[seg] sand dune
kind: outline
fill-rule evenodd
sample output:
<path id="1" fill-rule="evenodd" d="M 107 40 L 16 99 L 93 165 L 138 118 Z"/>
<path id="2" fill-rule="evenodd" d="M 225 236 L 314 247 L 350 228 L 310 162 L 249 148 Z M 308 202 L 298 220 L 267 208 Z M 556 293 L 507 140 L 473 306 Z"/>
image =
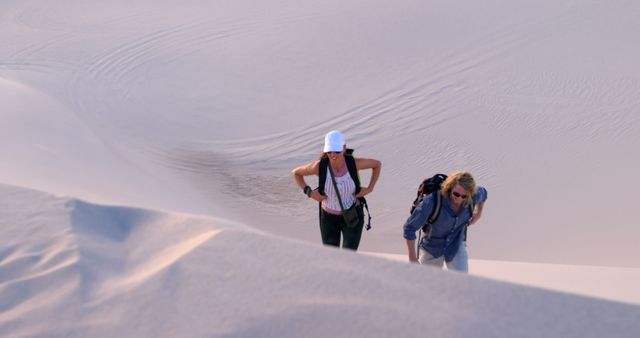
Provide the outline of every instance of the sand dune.
<path id="1" fill-rule="evenodd" d="M 397 4 L 334 1 L 291 3 L 275 0 L 259 4 L 237 3 L 166 2 L 152 5 L 147 0 L 123 4 L 4 4 L 0 77 L 5 88 L 1 155 L 11 163 L 0 169 L 5 182 L 104 202 L 220 216 L 237 220 L 269 232 L 316 242 L 314 206 L 302 199 L 287 177 L 291 167 L 313 160 L 319 153 L 323 134 L 332 129 L 344 130 L 357 155 L 382 159 L 385 173 L 370 200 L 375 212 L 375 229 L 362 244 L 366 251 L 402 253 L 402 240 L 390 241 L 406 217 L 406 210 L 419 180 L 434 173 L 470 169 L 489 190 L 491 202 L 482 231 L 473 234 L 476 258 L 567 264 L 638 267 L 633 239 L 640 233 L 626 215 L 633 206 L 635 183 L 606 180 L 607 184 L 594 183 L 619 173 L 637 171 L 639 162 L 631 155 L 638 144 L 638 49 L 633 47 L 637 7 L 632 3 L 505 1 L 463 5 L 413 1 Z M 495 241 L 496 236 L 523 240 Z M 254 212 L 245 212 L 248 202 Z"/>
<path id="2" fill-rule="evenodd" d="M 3 250 L 0 260 L 0 302 L 0 332 L 4 336 L 63 336 L 67 337 L 148 336 L 237 336 L 290 337 L 417 336 L 423 331 L 440 336 L 528 336 L 532 335 L 553 336 L 632 336 L 638 329 L 635 319 L 640 313 L 640 307 L 536 289 L 356 254 L 266 235 L 215 219 L 123 207 L 104 206 L 5 185 L 0 188 L 2 235 L 0 241 Z"/>
<path id="3" fill-rule="evenodd" d="M 420 180 L 437 172 L 471 170 L 490 195 L 482 220 L 469 231 L 469 253 L 474 260 L 499 262 L 512 261 L 568 267 L 581 265 L 633 270 L 639 268 L 637 239 L 640 234 L 633 213 L 639 185 L 630 173 L 638 172 L 640 77 L 637 16 L 640 6 L 634 2 L 501 0 L 453 2 L 408 0 L 404 2 L 315 0 L 222 1 L 5 1 L 0 4 L 0 129 L 0 332 L 9 336 L 309 336 L 413 336 L 423 329 L 436 336 L 625 336 L 634 331 L 638 308 L 434 271 L 320 248 L 316 205 L 305 198 L 290 180 L 290 169 L 318 157 L 326 131 L 341 129 L 358 156 L 381 159 L 384 170 L 375 191 L 368 198 L 375 230 L 365 233 L 360 249 L 379 254 L 405 254 L 400 230 Z M 563 277 L 549 272 L 536 286 L 553 287 Z M 438 298 L 429 298 L 411 286 L 427 281 Z M 619 290 L 627 290 L 626 277 L 620 277 Z M 461 288 L 470 293 L 448 299 Z M 353 283 L 367 285 L 351 293 Z M 435 317 L 425 321 L 419 309 Z M 22 188 L 53 193 L 55 197 Z"/>

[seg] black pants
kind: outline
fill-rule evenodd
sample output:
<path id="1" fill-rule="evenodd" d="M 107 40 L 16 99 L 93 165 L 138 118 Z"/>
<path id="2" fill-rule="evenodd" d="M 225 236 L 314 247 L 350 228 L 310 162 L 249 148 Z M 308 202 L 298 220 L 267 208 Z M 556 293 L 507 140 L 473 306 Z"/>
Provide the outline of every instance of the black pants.
<path id="1" fill-rule="evenodd" d="M 342 215 L 333 215 L 321 210 L 320 213 L 320 230 L 323 244 L 325 245 L 339 247 L 342 235 L 342 248 L 346 249 L 357 250 L 360 242 L 364 223 L 364 219 L 362 216 L 356 227 L 350 228 L 346 227 L 344 220 Z"/>

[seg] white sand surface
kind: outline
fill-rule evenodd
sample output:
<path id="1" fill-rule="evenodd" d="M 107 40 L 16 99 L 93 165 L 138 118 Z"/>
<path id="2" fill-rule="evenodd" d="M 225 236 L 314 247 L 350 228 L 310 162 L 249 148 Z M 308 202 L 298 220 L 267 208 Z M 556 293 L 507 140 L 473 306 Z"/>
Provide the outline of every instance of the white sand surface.
<path id="1" fill-rule="evenodd" d="M 596 298 L 605 299 L 632 304 L 640 305 L 640 269 L 632 268 L 552 264 L 484 260 L 470 259 L 469 264 L 469 273 L 473 275 L 528 286 L 553 290 Z M 409 262 L 407 255 L 386 254 L 373 252 L 363 252 L 365 254 L 397 261 Z"/>
<path id="2" fill-rule="evenodd" d="M 550 336 L 583 336 L 632 327 L 638 308 L 451 274 L 428 272 L 395 263 L 320 248 L 316 205 L 303 196 L 290 178 L 290 169 L 318 158 L 326 131 L 341 129 L 358 155 L 383 161 L 382 177 L 369 199 L 375 229 L 364 234 L 361 251 L 402 256 L 406 248 L 400 232 L 419 181 L 439 171 L 470 170 L 490 194 L 481 221 L 469 230 L 469 251 L 474 261 L 487 262 L 477 274 L 636 304 L 640 229 L 635 212 L 640 170 L 640 65 L 639 24 L 640 4 L 629 1 L 528 0 L 448 1 L 311 0 L 219 1 L 186 0 L 76 1 L 0 1 L 0 185 L 0 232 L 0 331 L 8 336 L 98 336 L 119 333 L 129 336 L 256 336 L 266 326 L 265 336 L 293 335 L 304 331 L 280 331 L 278 326 L 302 320 L 299 330 L 311 327 L 293 304 L 303 299 L 307 315 L 353 323 L 375 322 L 371 332 L 384 336 L 412 336 L 406 328 L 421 325 L 436 336 L 468 336 L 479 321 L 478 335 L 539 336 L 527 330 L 546 328 Z M 265 276 L 272 283 L 280 273 L 298 280 L 294 300 L 282 301 L 283 293 L 269 292 L 252 311 L 246 310 L 244 288 L 255 284 L 211 285 L 223 275 Z M 468 293 L 449 304 L 443 299 L 414 301 L 411 313 L 402 308 L 416 291 L 393 279 L 406 273 L 406 279 L 459 283 L 479 292 L 480 301 L 470 306 Z M 370 287 L 365 290 L 384 298 L 378 307 L 363 301 L 365 293 L 345 302 L 346 292 L 328 300 L 338 311 L 319 308 L 330 289 L 304 289 L 308 283 L 348 285 L 361 264 L 365 276 L 381 273 L 380 282 L 399 292 Z M 232 306 L 238 310 L 200 327 L 187 319 Z M 420 310 L 439 314 L 437 324 L 414 317 L 400 325 L 400 318 Z M 595 267 L 573 275 L 586 281 L 570 289 L 563 276 L 577 266 Z M 294 270 L 300 257 L 277 258 L 307 252 L 315 269 Z M 394 324 L 383 325 L 383 310 L 399 309 Z M 205 285 L 233 297 L 223 301 L 205 292 Z M 524 318 L 542 310 L 521 305 L 532 301 L 544 311 L 528 324 Z M 604 322 L 595 321 L 592 310 L 603 308 Z M 260 246 L 264 240 L 278 249 L 272 252 Z M 265 314 L 262 324 L 246 324 Z M 437 291 L 443 294 L 458 292 L 453 287 Z M 69 197 L 52 197 L 23 188 Z M 497 323 L 506 310 L 510 318 Z M 561 319 L 572 323 L 561 330 Z"/>
<path id="3" fill-rule="evenodd" d="M 2 229 L 0 241 L 0 334 L 4 337 L 377 337 L 459 336 L 498 337 L 559 336 L 568 337 L 634 337 L 639 328 L 640 307 L 537 289 L 322 247 L 312 244 L 275 237 L 223 220 L 124 207 L 98 205 L 67 197 L 57 197 L 34 191 L 3 185 L 0 189 L 0 222 Z"/>

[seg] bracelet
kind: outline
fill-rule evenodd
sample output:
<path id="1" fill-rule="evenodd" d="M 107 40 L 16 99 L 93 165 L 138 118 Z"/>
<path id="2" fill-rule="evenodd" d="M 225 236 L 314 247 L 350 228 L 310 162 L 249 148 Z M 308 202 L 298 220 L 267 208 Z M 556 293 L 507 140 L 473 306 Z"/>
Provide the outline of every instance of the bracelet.
<path id="1" fill-rule="evenodd" d="M 303 191 L 306 196 L 307 194 L 307 197 L 310 197 L 310 192 L 311 194 L 312 190 L 308 185 L 304 187 Z"/>

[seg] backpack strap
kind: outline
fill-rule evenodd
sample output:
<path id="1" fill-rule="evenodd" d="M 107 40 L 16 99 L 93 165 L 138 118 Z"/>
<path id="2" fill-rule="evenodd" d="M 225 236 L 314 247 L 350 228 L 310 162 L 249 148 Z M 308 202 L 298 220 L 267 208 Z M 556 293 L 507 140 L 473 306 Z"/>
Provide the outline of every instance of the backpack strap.
<path id="1" fill-rule="evenodd" d="M 353 149 L 346 149 L 344 156 L 348 171 L 351 177 L 355 184 L 355 193 L 358 194 L 361 189 L 360 181 L 355 159 L 353 156 Z M 325 195 L 325 186 L 329 162 L 328 157 L 323 157 L 320 161 L 319 171 L 319 175 L 318 190 L 321 195 Z"/>
<path id="2" fill-rule="evenodd" d="M 371 219 L 372 219 L 368 206 L 366 199 L 364 197 L 360 197 L 359 199 L 361 204 L 365 207 L 363 208 L 366 209 L 368 217 L 368 219 L 365 225 L 365 229 L 368 231 L 372 228 L 371 223 Z M 364 214 L 364 209 L 363 212 Z"/>
<path id="3" fill-rule="evenodd" d="M 469 226 L 469 221 L 465 226 L 463 237 L 463 239 L 466 243 L 467 237 L 467 230 Z M 468 206 L 471 217 L 473 217 L 473 213 L 475 208 L 475 206 L 473 202 Z M 471 218 L 470 219 L 471 221 Z"/>
<path id="4" fill-rule="evenodd" d="M 355 194 L 358 194 L 360 192 L 361 188 L 358 170 L 356 165 L 356 161 L 354 156 L 353 155 L 353 149 L 347 149 L 345 155 L 345 161 L 350 175 L 355 184 Z"/>
<path id="5" fill-rule="evenodd" d="M 438 219 L 440 212 L 442 204 L 442 195 L 440 190 L 434 191 L 434 199 L 435 199 L 433 208 L 428 218 L 426 223 L 423 225 L 422 230 L 426 235 L 427 241 L 431 236 L 431 225 Z"/>
<path id="6" fill-rule="evenodd" d="M 430 224 L 432 224 L 436 221 L 439 216 L 440 211 L 442 202 L 442 195 L 440 190 L 439 189 L 436 193 L 435 200 L 436 198 L 435 204 L 430 216 L 429 215 L 428 222 Z"/>
<path id="7" fill-rule="evenodd" d="M 345 161 L 350 176 L 354 182 L 355 186 L 355 194 L 358 194 L 361 190 L 360 180 L 355 158 L 353 155 L 354 150 L 349 148 L 345 152 Z M 320 160 L 319 171 L 319 179 L 318 190 L 321 195 L 325 195 L 325 186 L 329 163 L 328 157 L 324 157 Z M 365 225 L 366 231 L 371 229 L 371 217 L 366 199 L 363 197 L 357 198 L 363 206 L 363 209 L 367 210 L 368 220 Z M 321 201 L 319 204 L 319 212 L 321 216 Z"/>
<path id="8" fill-rule="evenodd" d="M 319 175 L 318 190 L 321 195 L 326 195 L 325 192 L 325 186 L 327 174 L 327 170 L 329 162 L 329 160 L 327 157 L 323 157 L 320 161 L 319 170 Z"/>

